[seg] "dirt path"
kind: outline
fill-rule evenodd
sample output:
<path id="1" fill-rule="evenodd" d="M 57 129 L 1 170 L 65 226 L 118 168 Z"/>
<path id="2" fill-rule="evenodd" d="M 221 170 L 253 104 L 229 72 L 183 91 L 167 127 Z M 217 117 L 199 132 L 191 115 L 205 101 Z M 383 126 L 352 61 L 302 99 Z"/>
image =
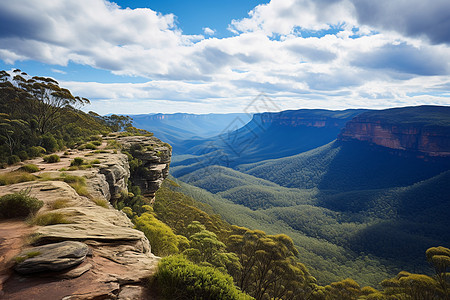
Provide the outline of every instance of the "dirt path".
<path id="1" fill-rule="evenodd" d="M 12 271 L 11 268 L 14 263 L 12 260 L 14 256 L 18 255 L 26 241 L 27 236 L 34 231 L 34 228 L 30 226 L 24 222 L 19 220 L 9 220 L 7 221 L 1 221 L 0 224 L 0 293 L 0 297 L 2 296 L 3 284 L 11 275 Z"/>

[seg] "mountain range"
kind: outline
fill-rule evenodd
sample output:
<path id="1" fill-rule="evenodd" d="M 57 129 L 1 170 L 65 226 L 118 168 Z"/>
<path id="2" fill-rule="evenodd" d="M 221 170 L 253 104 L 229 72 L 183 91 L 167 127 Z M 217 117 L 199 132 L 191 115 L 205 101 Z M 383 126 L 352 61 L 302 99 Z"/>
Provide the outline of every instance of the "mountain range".
<path id="1" fill-rule="evenodd" d="M 340 111 L 318 110 L 302 110 L 255 114 L 250 122 L 233 131 L 224 130 L 214 137 L 177 140 L 173 145 L 176 154 L 171 165 L 171 174 L 178 179 L 185 193 L 204 201 L 232 224 L 262 229 L 269 233 L 285 233 L 292 237 L 305 262 L 316 267 L 318 279 L 323 282 L 351 277 L 364 284 L 376 285 L 379 278 L 373 275 L 375 268 L 379 276 L 390 276 L 406 266 L 427 272 L 428 266 L 416 259 L 429 247 L 439 245 L 449 246 L 450 240 L 449 228 L 450 194 L 450 107 L 436 106 L 420 106 L 377 110 L 348 110 Z M 354 275 L 353 268 L 359 268 L 358 274 Z"/>

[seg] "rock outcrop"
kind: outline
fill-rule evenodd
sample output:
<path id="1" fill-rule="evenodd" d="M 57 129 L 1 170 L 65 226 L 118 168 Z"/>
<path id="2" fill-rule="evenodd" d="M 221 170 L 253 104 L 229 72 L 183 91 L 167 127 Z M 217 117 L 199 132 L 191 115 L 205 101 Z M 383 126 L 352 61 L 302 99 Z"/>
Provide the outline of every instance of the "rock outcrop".
<path id="1" fill-rule="evenodd" d="M 418 107 L 412 107 L 366 112 L 352 119 L 340 133 L 338 140 L 343 142 L 352 141 L 358 141 L 380 146 L 390 149 L 398 150 L 412 154 L 419 157 L 450 157 L 450 107 L 428 106 L 420 106 Z"/>
<path id="2" fill-rule="evenodd" d="M 154 137 L 131 136 L 127 137 L 114 138 L 123 145 L 125 151 L 128 151 L 133 157 L 139 161 L 138 171 L 134 173 L 133 184 L 139 186 L 144 196 L 154 199 L 155 193 L 160 187 L 163 181 L 168 175 L 172 150 L 170 145 L 162 142 L 158 139 Z"/>
<path id="3" fill-rule="evenodd" d="M 112 150 L 76 152 L 76 156 L 87 155 L 86 159 L 99 162 L 93 168 L 70 171 L 59 171 L 52 169 L 44 174 L 38 173 L 46 181 L 33 181 L 4 186 L 0 186 L 0 195 L 26 190 L 30 190 L 30 194 L 45 202 L 37 216 L 50 213 L 62 216 L 63 221 L 53 225 L 30 227 L 29 232 L 33 234 L 31 239 L 32 243 L 20 251 L 16 246 L 16 273 L 0 272 L 4 286 L 0 286 L 0 295 L 8 299 L 146 299 L 146 280 L 155 272 L 159 258 L 151 253 L 151 243 L 142 232 L 135 229 L 133 224 L 124 213 L 113 208 L 108 201 L 127 191 L 127 183 L 130 173 L 127 155 Z M 171 154 L 170 147 L 155 138 L 141 137 L 118 138 L 125 148 L 136 152 L 146 169 L 139 179 L 143 191 L 152 197 L 168 173 Z M 88 197 L 79 195 L 69 184 L 62 180 L 68 175 L 85 178 Z M 67 169 L 72 158 L 62 158 L 59 167 Z M 5 237 L 0 233 L 0 240 Z M 10 263 L 3 266 L 10 268 Z M 12 254 L 7 254 L 10 260 Z M 23 235 L 24 240 L 29 240 Z"/>
<path id="4" fill-rule="evenodd" d="M 80 242 L 64 241 L 65 242 L 56 243 L 30 248 L 22 252 L 17 258 L 21 260 L 16 264 L 15 269 L 18 272 L 22 274 L 28 274 L 51 271 L 54 272 L 62 271 L 82 263 L 89 251 L 88 245 Z"/>

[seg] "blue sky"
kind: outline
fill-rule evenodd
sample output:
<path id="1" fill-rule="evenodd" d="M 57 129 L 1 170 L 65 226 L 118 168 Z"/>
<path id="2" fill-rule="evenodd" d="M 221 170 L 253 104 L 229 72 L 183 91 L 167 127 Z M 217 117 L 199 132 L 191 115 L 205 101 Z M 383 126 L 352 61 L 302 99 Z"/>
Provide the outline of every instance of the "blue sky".
<path id="1" fill-rule="evenodd" d="M 92 105 L 82 108 L 103 114 L 112 113 L 128 114 L 189 112 L 193 113 L 258 111 L 258 107 L 248 107 L 262 92 L 273 104 L 273 110 L 309 108 L 343 109 L 348 108 L 375 108 L 427 104 L 450 105 L 450 0 L 419 1 L 415 0 L 298 0 L 158 1 L 134 0 L 110 2 L 105 0 L 40 0 L 0 1 L 0 68 L 6 70 L 18 68 L 32 75 L 53 77 L 75 94 L 91 99 Z"/>

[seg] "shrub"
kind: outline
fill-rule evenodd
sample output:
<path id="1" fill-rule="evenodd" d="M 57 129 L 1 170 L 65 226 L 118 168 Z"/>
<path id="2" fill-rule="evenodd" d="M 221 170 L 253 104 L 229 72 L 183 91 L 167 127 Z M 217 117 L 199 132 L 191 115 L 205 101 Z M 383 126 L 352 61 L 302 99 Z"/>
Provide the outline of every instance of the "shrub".
<path id="1" fill-rule="evenodd" d="M 157 219 L 153 214 L 147 212 L 138 217 L 135 220 L 135 224 L 137 229 L 142 231 L 151 242 L 152 247 L 152 251 L 155 255 L 160 256 L 164 256 L 179 253 L 177 237 L 169 226 Z"/>
<path id="2" fill-rule="evenodd" d="M 15 164 L 21 161 L 19 156 L 15 155 L 12 155 L 8 157 L 7 161 L 8 165 L 9 163 L 10 165 Z"/>
<path id="3" fill-rule="evenodd" d="M 62 180 L 67 183 L 76 191 L 78 195 L 87 197 L 91 197 L 86 187 L 86 179 L 83 177 L 73 175 L 63 174 L 62 175 Z"/>
<path id="4" fill-rule="evenodd" d="M 219 271 L 214 268 L 196 265 L 181 256 L 170 256 L 162 259 L 158 266 L 158 271 L 155 276 L 154 283 L 165 299 L 219 299 L 228 299 L 244 300 L 253 298 L 241 292 L 234 286 L 232 277 Z"/>
<path id="5" fill-rule="evenodd" d="M 47 151 L 48 153 L 55 152 L 58 148 L 59 146 L 57 141 L 49 132 L 42 137 L 42 144 Z"/>
<path id="6" fill-rule="evenodd" d="M 46 212 L 48 213 L 41 214 L 34 217 L 31 222 L 34 225 L 45 226 L 49 225 L 62 224 L 67 224 L 71 222 L 67 219 L 67 215 L 59 212 Z"/>
<path id="7" fill-rule="evenodd" d="M 23 150 L 19 152 L 18 155 L 20 157 L 21 161 L 25 161 L 25 160 L 29 159 L 28 153 L 25 151 Z"/>
<path id="8" fill-rule="evenodd" d="M 129 207 L 125 207 L 120 210 L 126 214 L 128 218 L 132 219 L 134 217 L 133 210 Z"/>
<path id="9" fill-rule="evenodd" d="M 29 149 L 29 156 L 32 157 L 38 157 L 42 155 L 42 154 L 46 152 L 46 149 L 42 147 L 38 146 L 34 146 Z"/>
<path id="10" fill-rule="evenodd" d="M 26 164 L 22 166 L 18 169 L 21 171 L 27 172 L 28 173 L 32 173 L 40 171 L 39 167 L 34 164 Z"/>
<path id="11" fill-rule="evenodd" d="M 96 140 L 94 141 L 93 141 L 90 143 L 96 146 L 100 146 L 102 144 L 101 141 Z"/>
<path id="12" fill-rule="evenodd" d="M 36 180 L 36 176 L 33 175 L 27 172 L 19 171 L 12 171 L 14 172 L 3 173 L 5 174 L 0 174 L 0 185 L 6 185 L 18 183 L 23 182 L 32 181 Z"/>
<path id="13" fill-rule="evenodd" d="M 0 218 L 5 218 L 26 217 L 31 214 L 35 213 L 44 205 L 43 201 L 29 195 L 30 190 L 29 189 L 11 194 L 8 194 L 0 197 Z"/>
<path id="14" fill-rule="evenodd" d="M 101 163 L 99 159 L 95 159 L 91 161 L 88 163 L 92 165 L 99 164 Z"/>
<path id="15" fill-rule="evenodd" d="M 50 155 L 48 155 L 43 158 L 45 162 L 50 163 L 55 163 L 60 161 L 60 157 L 58 155 L 54 154 Z"/>
<path id="16" fill-rule="evenodd" d="M 90 143 L 86 143 L 84 146 L 85 149 L 88 149 L 93 150 L 97 149 L 97 145 L 96 147 L 93 143 L 89 142 Z"/>
<path id="17" fill-rule="evenodd" d="M 108 140 L 107 143 L 106 149 L 122 149 L 122 146 L 118 141 L 114 140 Z"/>
<path id="18" fill-rule="evenodd" d="M 80 157 L 75 157 L 71 162 L 70 166 L 80 166 L 84 163 L 84 159 Z"/>

